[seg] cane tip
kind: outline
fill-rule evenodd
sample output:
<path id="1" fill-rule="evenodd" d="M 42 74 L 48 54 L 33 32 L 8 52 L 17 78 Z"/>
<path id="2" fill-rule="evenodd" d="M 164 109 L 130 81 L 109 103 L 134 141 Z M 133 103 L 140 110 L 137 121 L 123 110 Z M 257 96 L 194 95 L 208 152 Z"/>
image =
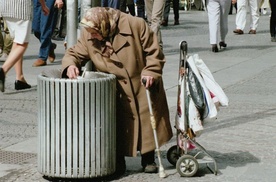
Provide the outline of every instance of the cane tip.
<path id="1" fill-rule="evenodd" d="M 159 177 L 162 178 L 166 178 L 167 176 L 168 175 L 164 172 L 159 172 Z"/>

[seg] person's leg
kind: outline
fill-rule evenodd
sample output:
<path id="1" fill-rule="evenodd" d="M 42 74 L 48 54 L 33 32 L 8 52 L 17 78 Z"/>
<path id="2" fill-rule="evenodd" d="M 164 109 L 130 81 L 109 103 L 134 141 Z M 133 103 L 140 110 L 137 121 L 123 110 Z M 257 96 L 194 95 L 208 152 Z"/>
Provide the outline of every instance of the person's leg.
<path id="1" fill-rule="evenodd" d="M 231 1 L 227 0 L 222 0 L 220 6 L 221 10 L 220 17 L 220 29 L 221 41 L 224 42 L 225 42 L 225 38 L 228 32 L 228 17 L 230 6 L 232 6 L 231 3 Z"/>
<path id="2" fill-rule="evenodd" d="M 258 27 L 259 17 L 260 16 L 258 12 L 258 0 L 249 0 L 250 17 L 250 30 L 252 30 L 256 31 L 257 27 Z"/>
<path id="3" fill-rule="evenodd" d="M 162 24 L 163 26 L 167 26 L 168 25 L 168 21 L 170 10 L 170 6 L 171 0 L 166 0 L 165 2 L 165 6 L 163 15 L 163 19 Z"/>
<path id="4" fill-rule="evenodd" d="M 116 9 L 120 9 L 120 0 L 108 0 L 108 7 L 110 7 Z"/>
<path id="5" fill-rule="evenodd" d="M 158 40 L 161 50 L 163 47 L 163 45 L 161 32 L 160 27 L 163 15 L 165 3 L 165 0 L 154 0 L 152 8 L 152 12 L 150 24 L 151 29 L 155 32 L 158 38 Z"/>
<path id="6" fill-rule="evenodd" d="M 237 8 L 238 8 L 236 16 L 236 28 L 241 30 L 243 31 L 245 27 L 246 22 L 247 6 L 247 0 L 238 0 L 237 3 Z"/>
<path id="7" fill-rule="evenodd" d="M 145 9 L 148 23 L 151 24 L 152 14 L 154 0 L 144 0 L 145 5 Z"/>
<path id="8" fill-rule="evenodd" d="M 2 68 L 3 69 L 5 74 L 7 74 L 8 71 L 18 62 L 19 62 L 22 57 L 23 57 L 24 53 L 26 50 L 28 46 L 28 43 L 20 44 L 14 42 L 10 53 L 7 59 L 3 65 Z M 19 77 L 20 77 L 21 73 L 18 74 L 16 72 L 16 78 Z"/>
<path id="9" fill-rule="evenodd" d="M 4 46 L 4 39 L 1 31 L 0 34 L 0 55 L 2 53 Z"/>
<path id="10" fill-rule="evenodd" d="M 39 60 L 43 60 L 45 62 L 44 66 L 45 65 L 49 55 L 50 51 L 51 50 L 56 47 L 56 45 L 53 47 L 51 39 L 52 38 L 52 34 L 54 30 L 56 22 L 56 15 L 57 10 L 54 6 L 55 1 L 53 0 L 48 0 L 46 3 L 47 7 L 51 10 L 50 11 L 49 15 L 45 16 L 41 11 L 40 13 L 40 17 L 39 24 L 36 28 L 40 30 L 37 32 L 35 32 L 35 35 L 39 38 L 40 42 L 39 59 Z M 33 66 L 42 66 L 40 65 L 35 65 L 36 61 Z"/>
<path id="11" fill-rule="evenodd" d="M 269 0 L 271 9 L 270 25 L 270 32 L 272 39 L 270 40 L 274 42 L 275 40 L 276 42 L 276 1 L 274 0 Z"/>
<path id="12" fill-rule="evenodd" d="M 4 20 L 4 29 L 5 33 L 4 42 L 3 54 L 5 53 L 6 56 L 10 54 L 9 53 L 11 52 L 11 50 L 13 43 L 13 39 L 10 35 L 6 22 Z M 3 55 L 2 56 L 3 58 Z"/>
<path id="13" fill-rule="evenodd" d="M 127 13 L 126 12 L 126 1 L 128 0 L 120 0 L 120 11 Z"/>
<path id="14" fill-rule="evenodd" d="M 213 45 L 217 45 L 218 41 L 218 35 L 219 31 L 218 29 L 219 25 L 220 13 L 220 6 L 218 2 L 219 1 L 213 0 L 207 0 L 208 19 L 209 21 L 209 30 L 210 44 Z"/>
<path id="15" fill-rule="evenodd" d="M 151 151 L 147 153 L 141 155 L 142 159 L 141 162 L 141 164 L 144 170 L 144 172 L 149 173 L 156 173 L 157 171 L 157 167 L 155 161 L 155 151 L 153 151 L 155 150 Z"/>
<path id="16" fill-rule="evenodd" d="M 136 1 L 137 9 L 137 16 L 142 18 L 145 19 L 145 4 L 144 0 L 138 0 Z"/>
<path id="17" fill-rule="evenodd" d="M 179 0 L 173 0 L 173 4 L 174 18 L 174 25 L 179 25 Z"/>
<path id="18" fill-rule="evenodd" d="M 127 0 L 127 5 L 129 12 L 132 16 L 135 16 L 136 15 L 135 11 L 135 7 L 134 0 Z"/>

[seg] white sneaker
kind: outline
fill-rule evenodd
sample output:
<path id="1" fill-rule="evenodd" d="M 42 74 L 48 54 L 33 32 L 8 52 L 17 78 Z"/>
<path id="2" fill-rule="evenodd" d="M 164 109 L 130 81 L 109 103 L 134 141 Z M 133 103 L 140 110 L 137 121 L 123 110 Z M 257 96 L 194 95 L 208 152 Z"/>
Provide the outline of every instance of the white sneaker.
<path id="1" fill-rule="evenodd" d="M 0 58 L 1 63 L 2 62 L 6 61 L 6 60 L 8 56 L 6 53 L 3 53 L 1 57 Z"/>

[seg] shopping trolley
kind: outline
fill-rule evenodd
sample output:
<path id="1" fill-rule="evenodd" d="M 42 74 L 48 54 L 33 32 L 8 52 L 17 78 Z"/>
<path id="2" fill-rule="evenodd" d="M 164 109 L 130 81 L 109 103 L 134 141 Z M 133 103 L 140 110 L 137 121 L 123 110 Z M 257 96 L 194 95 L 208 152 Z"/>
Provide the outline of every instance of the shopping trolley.
<path id="1" fill-rule="evenodd" d="M 199 144 L 195 139 L 196 135 L 189 126 L 188 121 L 188 117 L 184 114 L 184 118 L 181 124 L 185 125 L 185 129 L 183 130 L 178 127 L 179 122 L 177 122 L 175 127 L 177 131 L 176 134 L 177 144 L 171 147 L 167 152 L 167 158 L 170 163 L 175 166 L 180 176 L 185 177 L 190 177 L 194 176 L 197 172 L 200 164 L 206 164 L 207 168 L 216 175 L 218 170 L 216 162 L 214 158 L 206 151 L 204 147 Z M 188 46 L 186 41 L 181 41 L 179 45 L 180 47 L 180 51 L 179 74 L 179 80 L 184 79 L 184 89 L 179 84 L 178 89 L 178 109 L 179 107 L 180 92 L 185 92 L 185 94 L 182 93 L 182 97 L 184 94 L 184 98 L 181 98 L 184 103 L 182 110 L 182 114 L 187 112 L 186 104 L 188 96 L 186 86 L 188 69 L 191 69 L 187 65 L 187 59 L 188 57 L 187 52 Z"/>

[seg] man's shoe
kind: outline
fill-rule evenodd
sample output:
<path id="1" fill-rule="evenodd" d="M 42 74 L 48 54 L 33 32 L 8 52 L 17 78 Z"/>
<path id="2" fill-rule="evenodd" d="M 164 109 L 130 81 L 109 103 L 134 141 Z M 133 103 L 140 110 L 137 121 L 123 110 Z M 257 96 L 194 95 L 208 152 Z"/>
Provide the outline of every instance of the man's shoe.
<path id="1" fill-rule="evenodd" d="M 151 163 L 153 164 L 147 164 L 145 168 L 144 167 L 144 172 L 147 173 L 157 173 L 158 169 L 156 163 Z"/>
<path id="2" fill-rule="evenodd" d="M 50 63 L 54 62 L 54 61 L 56 57 L 54 50 L 56 49 L 57 45 L 54 43 L 52 43 L 49 51 L 48 58 L 49 62 L 52 62 Z"/>
<path id="3" fill-rule="evenodd" d="M 0 91 L 3 92 L 5 91 L 5 76 L 4 72 L 2 68 L 0 68 Z"/>
<path id="4" fill-rule="evenodd" d="M 20 81 L 21 80 L 16 80 L 14 84 L 15 86 L 15 90 L 20 90 L 27 89 L 31 88 L 31 84 L 30 86 L 28 83 Z"/>
<path id="5" fill-rule="evenodd" d="M 33 64 L 32 66 L 35 67 L 43 66 L 47 65 L 46 61 L 45 61 L 41 59 L 37 59 Z"/>
<path id="6" fill-rule="evenodd" d="M 8 56 L 6 53 L 3 53 L 1 57 L 0 58 L 1 63 L 2 62 L 6 61 L 6 60 Z"/>
<path id="7" fill-rule="evenodd" d="M 161 24 L 163 26 L 168 26 L 168 21 L 164 20 L 163 20 Z"/>
<path id="8" fill-rule="evenodd" d="M 276 37 L 271 37 L 271 42 L 276 42 Z"/>
<path id="9" fill-rule="evenodd" d="M 237 34 L 243 34 L 244 33 L 243 30 L 239 29 L 235 29 L 233 32 Z"/>
<path id="10" fill-rule="evenodd" d="M 251 29 L 249 32 L 249 34 L 256 34 L 256 30 Z"/>
<path id="11" fill-rule="evenodd" d="M 177 20 L 175 20 L 174 23 L 174 25 L 179 25 L 179 21 Z"/>

